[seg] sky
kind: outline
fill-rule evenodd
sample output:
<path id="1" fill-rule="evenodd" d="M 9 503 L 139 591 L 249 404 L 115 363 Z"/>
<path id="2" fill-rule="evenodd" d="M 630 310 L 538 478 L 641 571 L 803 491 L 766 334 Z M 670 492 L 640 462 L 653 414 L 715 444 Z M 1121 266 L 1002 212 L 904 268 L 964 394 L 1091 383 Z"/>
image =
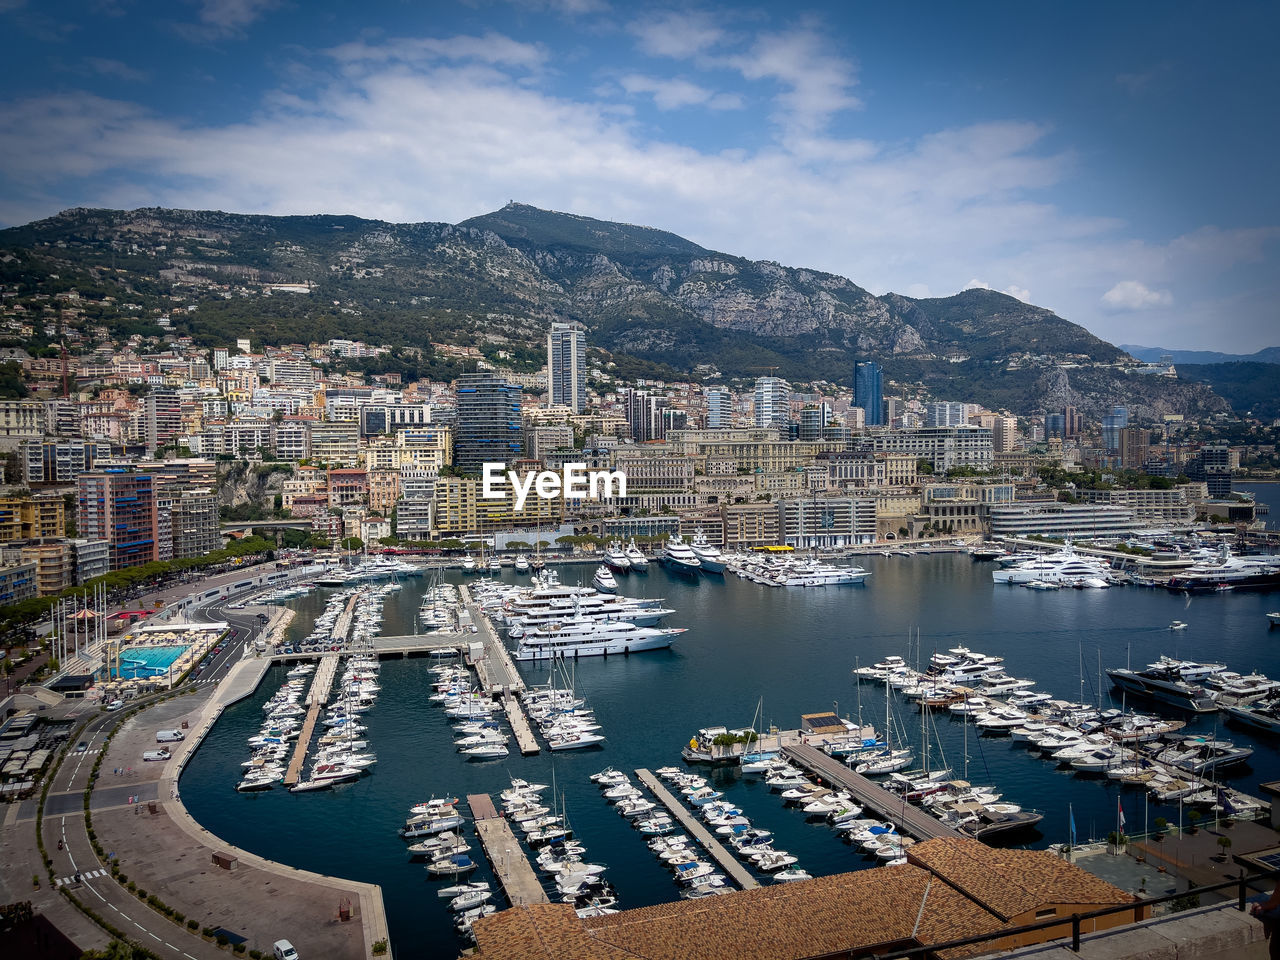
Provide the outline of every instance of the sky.
<path id="1" fill-rule="evenodd" d="M 1098 2 L 861 2 L 620 3 L 615 0 L 367 0 L 358 4 L 313 0 L 0 0 L 0 225 L 18 225 L 68 208 L 161 206 L 275 214 L 332 213 L 404 222 L 455 222 L 499 209 L 509 201 L 669 230 L 715 251 L 840 274 L 877 294 L 940 297 L 979 285 L 1049 308 L 1111 342 L 1244 353 L 1280 343 L 1280 191 L 1277 186 L 1280 5 L 1274 3 Z"/>

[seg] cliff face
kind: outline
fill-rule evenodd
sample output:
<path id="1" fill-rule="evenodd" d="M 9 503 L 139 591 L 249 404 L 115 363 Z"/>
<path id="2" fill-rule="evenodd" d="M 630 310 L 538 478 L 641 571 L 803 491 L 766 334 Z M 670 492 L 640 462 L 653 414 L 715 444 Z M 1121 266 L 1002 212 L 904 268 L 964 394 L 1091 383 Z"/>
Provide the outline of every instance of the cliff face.
<path id="1" fill-rule="evenodd" d="M 530 352 L 551 320 L 572 318 L 588 326 L 590 346 L 681 374 L 714 372 L 751 378 L 767 367 L 792 380 L 825 379 L 849 385 L 855 360 L 876 360 L 891 379 L 917 383 L 937 398 L 970 399 L 1024 414 L 1059 405 L 1062 396 L 1091 411 L 1119 401 L 1154 411 L 1198 414 L 1227 408 L 1208 388 L 1128 375 L 1111 365 L 1128 360 L 1122 351 L 1051 312 L 990 290 L 970 290 L 942 299 L 914 299 L 893 294 L 876 297 L 845 277 L 710 251 L 666 231 L 546 211 L 515 203 L 460 224 L 398 224 L 335 216 L 273 217 L 179 210 L 72 210 L 38 223 L 1 232 L 0 282 L 16 276 L 38 289 L 66 289 L 69 278 L 112 291 L 112 303 L 133 298 L 141 308 L 190 298 L 199 308 L 173 318 L 174 332 L 284 342 L 342 337 L 421 348 L 426 341 L 499 344 Z M 269 283 L 311 283 L 310 295 L 273 295 Z"/>

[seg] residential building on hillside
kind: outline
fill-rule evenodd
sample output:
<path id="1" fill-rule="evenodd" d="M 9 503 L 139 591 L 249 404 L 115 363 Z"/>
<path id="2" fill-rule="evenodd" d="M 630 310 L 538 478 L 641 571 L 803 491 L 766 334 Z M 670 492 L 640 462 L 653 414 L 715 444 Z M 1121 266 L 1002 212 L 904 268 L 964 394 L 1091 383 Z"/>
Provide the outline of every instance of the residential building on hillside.
<path id="1" fill-rule="evenodd" d="M 864 426 L 883 426 L 887 424 L 887 412 L 883 392 L 883 370 L 879 364 L 872 362 L 863 362 L 854 364 L 854 398 L 853 405 L 863 411 Z"/>
<path id="2" fill-rule="evenodd" d="M 777 377 L 769 376 L 757 379 L 754 391 L 754 425 L 758 428 L 774 427 L 785 424 L 789 418 L 790 408 L 790 389 L 787 381 Z"/>
<path id="3" fill-rule="evenodd" d="M 560 405 L 567 407 L 575 414 L 582 414 L 586 405 L 586 346 L 585 327 L 575 322 L 552 322 L 547 341 L 547 363 L 548 377 L 547 406 Z"/>
<path id="4" fill-rule="evenodd" d="M 705 429 L 720 429 L 733 427 L 733 398 L 729 390 L 723 387 L 712 387 L 707 389 L 705 394 L 706 408 Z"/>
<path id="5" fill-rule="evenodd" d="M 480 473 L 485 462 L 508 463 L 520 458 L 522 452 L 521 387 L 488 372 L 462 375 L 456 380 L 457 414 L 453 443 L 453 465 L 470 473 Z"/>

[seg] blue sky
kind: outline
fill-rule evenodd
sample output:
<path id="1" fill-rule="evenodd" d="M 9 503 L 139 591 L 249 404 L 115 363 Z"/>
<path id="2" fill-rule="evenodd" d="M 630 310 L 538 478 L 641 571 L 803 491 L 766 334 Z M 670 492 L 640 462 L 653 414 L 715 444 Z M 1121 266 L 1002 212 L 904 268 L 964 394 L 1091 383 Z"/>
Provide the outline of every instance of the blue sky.
<path id="1" fill-rule="evenodd" d="M 1280 192 L 1276 186 L 1279 5 L 1272 3 L 842 3 L 624 4 L 608 0 L 473 0 L 463 3 L 254 0 L 0 0 L 0 225 L 23 223 L 71 206 L 168 206 L 268 213 L 343 213 L 391 220 L 456 222 L 518 200 L 547 208 L 665 228 L 715 250 L 842 274 L 874 292 L 943 297 L 974 284 L 1006 291 L 1082 324 L 1108 341 L 1244 352 L 1279 343 Z"/>

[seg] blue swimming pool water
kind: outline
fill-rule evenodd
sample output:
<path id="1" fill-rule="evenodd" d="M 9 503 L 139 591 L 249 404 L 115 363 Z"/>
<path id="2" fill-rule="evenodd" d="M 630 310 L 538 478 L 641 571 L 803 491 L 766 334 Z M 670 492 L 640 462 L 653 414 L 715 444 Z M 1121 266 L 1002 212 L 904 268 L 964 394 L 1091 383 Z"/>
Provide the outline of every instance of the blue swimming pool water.
<path id="1" fill-rule="evenodd" d="M 189 645 L 136 646 L 125 647 L 121 651 L 119 677 L 129 679 L 154 676 L 164 674 L 172 663 L 189 649 Z"/>

